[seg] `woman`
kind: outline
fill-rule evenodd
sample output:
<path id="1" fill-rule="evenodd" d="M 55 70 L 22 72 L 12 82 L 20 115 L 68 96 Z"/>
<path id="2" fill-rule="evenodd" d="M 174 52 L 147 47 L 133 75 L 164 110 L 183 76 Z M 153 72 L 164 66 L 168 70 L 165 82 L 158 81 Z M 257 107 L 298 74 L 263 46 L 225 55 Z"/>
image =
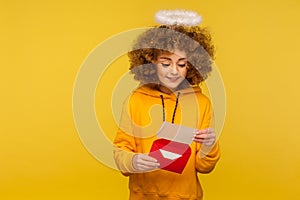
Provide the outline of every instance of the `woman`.
<path id="1" fill-rule="evenodd" d="M 151 28 L 137 38 L 132 51 L 128 53 L 131 65 L 130 69 L 136 80 L 140 81 L 140 87 L 133 92 L 124 108 L 119 129 L 114 141 L 115 149 L 114 155 L 116 163 L 122 173 L 129 177 L 130 199 L 202 199 L 203 192 L 196 172 L 208 173 L 213 170 L 220 156 L 219 148 L 214 129 L 210 127 L 213 113 L 211 104 L 208 98 L 202 94 L 198 84 L 206 79 L 211 70 L 212 60 L 214 56 L 214 50 L 209 32 L 204 28 L 195 25 L 195 19 L 200 17 L 193 12 L 181 11 L 163 11 L 156 15 L 159 22 L 163 21 L 163 25 Z M 185 133 L 180 133 L 183 140 L 175 140 L 179 134 L 171 133 L 172 127 L 184 127 Z M 189 130 L 196 130 L 191 141 L 188 140 Z M 171 16 L 171 20 L 165 20 Z M 176 17 L 180 19 L 174 21 Z"/>

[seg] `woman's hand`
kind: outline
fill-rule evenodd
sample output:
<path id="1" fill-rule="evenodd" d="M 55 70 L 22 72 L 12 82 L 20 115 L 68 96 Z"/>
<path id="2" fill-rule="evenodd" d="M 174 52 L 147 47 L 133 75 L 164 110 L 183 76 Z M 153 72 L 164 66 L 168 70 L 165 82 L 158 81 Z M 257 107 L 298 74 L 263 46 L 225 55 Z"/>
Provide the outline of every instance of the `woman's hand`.
<path id="1" fill-rule="evenodd" d="M 207 146 L 210 146 L 214 144 L 216 140 L 216 136 L 215 132 L 213 128 L 206 128 L 208 129 L 197 130 L 193 140 L 196 142 L 203 144 Z"/>
<path id="2" fill-rule="evenodd" d="M 151 157 L 146 154 L 135 154 L 133 157 L 132 162 L 133 166 L 137 171 L 138 172 L 146 172 L 151 171 L 158 168 L 159 166 L 159 164 L 155 158 Z"/>

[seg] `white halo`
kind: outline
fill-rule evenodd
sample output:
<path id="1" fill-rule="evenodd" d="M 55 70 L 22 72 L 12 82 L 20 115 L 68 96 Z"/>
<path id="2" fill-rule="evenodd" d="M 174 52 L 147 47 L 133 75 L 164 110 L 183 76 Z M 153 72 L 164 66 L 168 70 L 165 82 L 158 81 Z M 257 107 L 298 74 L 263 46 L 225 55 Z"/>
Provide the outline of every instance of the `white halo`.
<path id="1" fill-rule="evenodd" d="M 174 25 L 194 26 L 196 26 L 200 24 L 202 20 L 202 17 L 197 14 L 196 12 L 183 10 L 160 10 L 162 11 L 158 11 L 155 15 L 155 19 L 159 24 Z"/>

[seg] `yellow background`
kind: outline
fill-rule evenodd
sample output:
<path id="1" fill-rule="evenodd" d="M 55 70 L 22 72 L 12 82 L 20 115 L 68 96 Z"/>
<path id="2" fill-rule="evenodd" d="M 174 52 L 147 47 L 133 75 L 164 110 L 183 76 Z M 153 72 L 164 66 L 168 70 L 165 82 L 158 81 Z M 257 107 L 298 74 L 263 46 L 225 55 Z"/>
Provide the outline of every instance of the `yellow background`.
<path id="1" fill-rule="evenodd" d="M 182 8 L 195 10 L 203 16 L 203 24 L 210 27 L 213 33 L 217 51 L 216 63 L 222 75 L 227 94 L 227 112 L 225 124 L 220 140 L 222 151 L 222 157 L 213 174 L 200 176 L 205 192 L 205 200 L 233 199 L 295 199 L 300 197 L 300 127 L 300 97 L 299 92 L 300 56 L 300 0 L 254 0 L 250 1 L 230 0 L 225 1 L 209 0 L 161 0 L 98 1 L 94 0 L 78 1 L 22 1 L 0 1 L 0 15 L 1 27 L 0 38 L 1 50 L 0 54 L 1 68 L 0 87 L 1 95 L 0 114 L 0 199 L 128 199 L 127 179 L 118 172 L 103 165 L 87 152 L 80 140 L 72 117 L 72 92 L 77 72 L 84 60 L 95 47 L 109 37 L 120 32 L 154 24 L 153 15 L 157 10 Z M 126 71 L 128 64 L 124 62 L 119 71 Z"/>

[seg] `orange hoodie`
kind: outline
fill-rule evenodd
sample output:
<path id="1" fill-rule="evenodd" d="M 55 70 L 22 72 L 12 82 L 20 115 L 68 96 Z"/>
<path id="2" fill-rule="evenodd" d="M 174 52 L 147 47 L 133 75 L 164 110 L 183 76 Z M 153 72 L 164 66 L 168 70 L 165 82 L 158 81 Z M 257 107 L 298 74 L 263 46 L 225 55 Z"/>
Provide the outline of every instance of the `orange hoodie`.
<path id="1" fill-rule="evenodd" d="M 191 155 L 181 175 L 180 174 L 160 169 L 154 171 L 143 173 L 137 173 L 132 164 L 132 158 L 137 153 L 142 153 L 149 154 L 153 142 L 158 139 L 156 134 L 163 122 L 164 115 L 167 122 L 171 122 L 172 120 L 178 92 L 180 92 L 178 104 L 174 117 L 174 124 L 200 129 L 204 129 L 209 127 L 212 115 L 212 108 L 209 99 L 201 93 L 201 89 L 197 86 L 192 88 L 183 89 L 172 94 L 166 94 L 145 85 L 135 90 L 128 100 L 124 105 L 120 126 L 114 141 L 115 149 L 114 156 L 117 166 L 124 175 L 129 176 L 130 199 L 134 200 L 139 199 L 147 200 L 164 199 L 172 200 L 185 199 L 193 200 L 198 199 L 202 200 L 203 192 L 198 179 L 197 172 L 204 173 L 208 173 L 213 170 L 220 156 L 219 146 L 217 142 L 210 148 L 195 142 L 190 143 Z M 164 109 L 165 113 L 163 115 L 162 102 L 162 97 L 164 102 Z"/>

